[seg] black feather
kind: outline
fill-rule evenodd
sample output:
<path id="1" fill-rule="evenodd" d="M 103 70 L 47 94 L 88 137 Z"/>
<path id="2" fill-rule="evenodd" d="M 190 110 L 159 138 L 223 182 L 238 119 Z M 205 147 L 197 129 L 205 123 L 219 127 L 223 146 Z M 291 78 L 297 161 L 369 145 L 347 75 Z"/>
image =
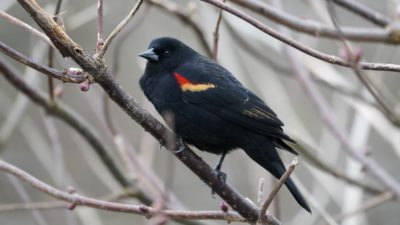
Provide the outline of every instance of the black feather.
<path id="1" fill-rule="evenodd" d="M 174 121 L 168 120 L 168 125 L 186 142 L 202 150 L 216 154 L 224 154 L 234 149 L 241 148 L 245 151 L 247 155 L 272 174 L 278 178 L 285 172 L 285 168 L 275 148 L 281 148 L 298 155 L 285 141 L 294 142 L 289 136 L 285 134 L 282 128 L 284 124 L 270 108 L 258 97 L 244 86 L 227 70 L 213 61 L 201 55 L 178 40 L 171 38 L 160 38 L 152 41 L 146 54 L 141 56 L 148 59 L 145 71 L 140 80 L 140 85 L 145 94 L 162 116 L 173 115 Z M 286 185 L 298 203 L 307 211 L 311 212 L 307 203 L 291 179 L 287 179 Z"/>

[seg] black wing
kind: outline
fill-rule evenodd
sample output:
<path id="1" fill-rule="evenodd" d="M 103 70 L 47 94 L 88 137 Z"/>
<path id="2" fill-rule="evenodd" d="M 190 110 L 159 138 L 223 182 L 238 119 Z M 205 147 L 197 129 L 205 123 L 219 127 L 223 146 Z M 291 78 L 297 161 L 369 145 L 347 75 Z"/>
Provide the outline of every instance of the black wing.
<path id="1" fill-rule="evenodd" d="M 185 77 L 192 82 L 198 84 L 213 84 L 214 87 L 201 91 L 182 91 L 183 100 L 191 104 L 195 104 L 204 109 L 219 116 L 220 117 L 238 125 L 269 136 L 277 138 L 276 145 L 294 153 L 296 153 L 280 139 L 284 139 L 293 142 L 295 142 L 284 133 L 282 128 L 283 124 L 272 110 L 259 98 L 253 93 L 247 89 L 225 69 L 217 64 L 208 60 L 189 64 L 191 66 L 182 66 L 175 71 Z"/>

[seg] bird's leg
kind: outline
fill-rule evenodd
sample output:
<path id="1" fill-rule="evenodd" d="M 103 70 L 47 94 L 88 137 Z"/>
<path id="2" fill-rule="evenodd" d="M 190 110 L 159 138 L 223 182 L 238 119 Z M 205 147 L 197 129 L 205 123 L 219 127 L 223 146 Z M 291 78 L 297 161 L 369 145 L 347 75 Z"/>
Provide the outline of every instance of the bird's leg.
<path id="1" fill-rule="evenodd" d="M 226 181 L 226 177 L 227 177 L 226 173 L 222 172 L 221 169 L 224 159 L 227 153 L 228 152 L 224 152 L 221 157 L 215 169 L 215 170 L 217 173 L 219 178 L 224 182 Z"/>
<path id="2" fill-rule="evenodd" d="M 227 153 L 228 152 L 224 152 L 221 157 L 215 169 L 215 170 L 217 174 L 219 179 L 224 183 L 226 182 L 227 175 L 225 175 L 227 174 L 221 171 L 222 164 Z M 215 190 L 212 190 L 212 193 L 211 193 L 214 199 Z"/>

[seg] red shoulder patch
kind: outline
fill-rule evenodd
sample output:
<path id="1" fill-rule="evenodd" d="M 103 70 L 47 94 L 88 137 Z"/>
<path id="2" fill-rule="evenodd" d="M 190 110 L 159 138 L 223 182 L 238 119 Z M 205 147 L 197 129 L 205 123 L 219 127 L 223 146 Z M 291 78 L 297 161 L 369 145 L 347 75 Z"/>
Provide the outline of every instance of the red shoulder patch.
<path id="1" fill-rule="evenodd" d="M 174 75 L 177 81 L 180 86 L 187 84 L 188 84 L 192 83 L 188 81 L 185 77 L 178 73 L 174 73 Z"/>
<path id="2" fill-rule="evenodd" d="M 183 92 L 187 91 L 194 92 L 198 92 L 205 91 L 209 89 L 217 87 L 214 84 L 210 83 L 203 83 L 195 84 L 191 82 L 182 75 L 178 73 L 175 72 L 174 75 L 180 87 Z"/>

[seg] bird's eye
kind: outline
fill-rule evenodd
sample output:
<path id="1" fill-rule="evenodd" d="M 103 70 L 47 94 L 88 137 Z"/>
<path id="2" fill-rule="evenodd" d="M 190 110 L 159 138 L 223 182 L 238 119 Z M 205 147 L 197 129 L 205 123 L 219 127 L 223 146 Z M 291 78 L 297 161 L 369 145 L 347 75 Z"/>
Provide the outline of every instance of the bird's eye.
<path id="1" fill-rule="evenodd" d="M 169 56 L 170 55 L 170 51 L 166 50 L 163 52 L 164 57 L 165 56 Z"/>

